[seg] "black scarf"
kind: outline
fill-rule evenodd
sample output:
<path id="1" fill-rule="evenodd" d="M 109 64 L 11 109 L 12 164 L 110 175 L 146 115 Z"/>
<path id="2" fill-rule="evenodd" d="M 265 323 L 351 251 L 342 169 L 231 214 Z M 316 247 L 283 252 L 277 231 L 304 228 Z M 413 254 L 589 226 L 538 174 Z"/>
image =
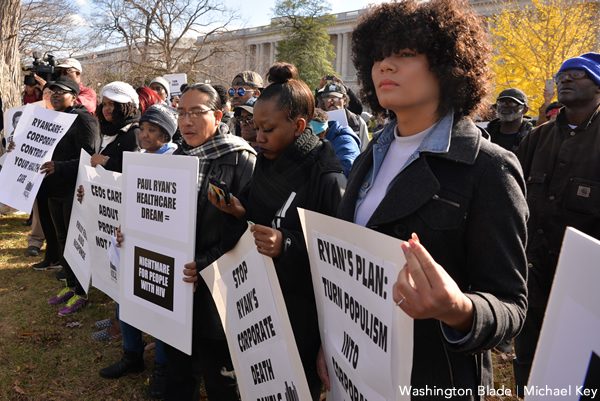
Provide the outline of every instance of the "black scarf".
<path id="1" fill-rule="evenodd" d="M 322 143 L 310 130 L 305 130 L 276 160 L 269 160 L 260 155 L 257 160 L 248 199 L 250 212 L 248 217 L 256 223 L 270 225 L 270 221 L 288 198 L 292 190 L 296 192 L 307 183 L 310 176 L 311 166 L 316 162 Z"/>
<path id="2" fill-rule="evenodd" d="M 109 122 L 103 119 L 100 119 L 100 131 L 102 135 L 110 136 L 114 136 L 122 132 L 124 127 L 128 128 L 132 124 L 139 121 L 140 117 L 139 112 L 134 115 L 126 118 L 118 122 L 112 123 L 114 122 Z"/>

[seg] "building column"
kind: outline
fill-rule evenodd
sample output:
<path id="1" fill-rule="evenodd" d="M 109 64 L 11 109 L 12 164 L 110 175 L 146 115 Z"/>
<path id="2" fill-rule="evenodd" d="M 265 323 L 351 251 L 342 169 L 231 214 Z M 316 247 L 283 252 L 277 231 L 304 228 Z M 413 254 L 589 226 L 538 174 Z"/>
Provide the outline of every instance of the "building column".
<path id="1" fill-rule="evenodd" d="M 271 42 L 270 45 L 270 65 L 271 65 L 275 62 L 276 58 L 276 42 Z"/>
<path id="2" fill-rule="evenodd" d="M 341 74 L 341 68 L 342 48 L 342 36 L 339 32 L 336 36 L 337 38 L 336 50 L 335 69 L 338 74 Z"/>
<path id="3" fill-rule="evenodd" d="M 348 73 L 349 51 L 349 33 L 343 33 L 342 36 L 342 46 L 343 52 L 342 50 L 341 65 L 341 70 L 342 80 L 345 80 Z"/>

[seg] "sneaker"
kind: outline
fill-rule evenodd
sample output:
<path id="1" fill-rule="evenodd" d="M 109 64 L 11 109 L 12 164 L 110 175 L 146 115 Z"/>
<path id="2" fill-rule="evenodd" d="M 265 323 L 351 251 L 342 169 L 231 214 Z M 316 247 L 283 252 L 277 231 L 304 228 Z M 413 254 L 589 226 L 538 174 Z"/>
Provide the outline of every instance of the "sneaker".
<path id="1" fill-rule="evenodd" d="M 54 262 L 50 262 L 46 260 L 42 260 L 42 261 L 31 265 L 31 269 L 38 271 L 45 271 L 51 269 L 58 269 L 62 268 L 62 267 L 58 261 Z"/>
<path id="2" fill-rule="evenodd" d="M 97 321 L 94 324 L 96 328 L 100 330 L 102 329 L 106 329 L 112 326 L 112 319 L 110 318 L 107 319 L 105 319 Z"/>
<path id="3" fill-rule="evenodd" d="M 66 273 L 64 269 L 64 268 L 61 269 L 56 271 L 55 276 L 58 281 L 66 282 L 67 280 Z"/>
<path id="4" fill-rule="evenodd" d="M 69 299 L 64 308 L 59 309 L 58 316 L 66 316 L 76 312 L 83 308 L 87 304 L 87 299 L 79 295 L 75 294 Z"/>
<path id="5" fill-rule="evenodd" d="M 117 340 L 120 336 L 120 334 L 115 335 L 111 334 L 110 329 L 110 327 L 94 332 L 91 336 L 92 340 L 99 341 L 99 342 Z"/>
<path id="6" fill-rule="evenodd" d="M 149 387 L 147 393 L 148 397 L 152 399 L 164 399 L 166 394 L 167 378 L 167 369 L 165 364 L 155 364 L 152 375 L 150 380 Z"/>
<path id="7" fill-rule="evenodd" d="M 142 372 L 145 368 L 142 354 L 137 354 L 129 352 L 125 352 L 122 358 L 117 362 L 100 370 L 99 373 L 101 377 L 109 379 L 114 379 L 119 378 L 124 375 L 131 373 L 137 373 Z"/>
<path id="8" fill-rule="evenodd" d="M 48 304 L 52 305 L 56 305 L 64 303 L 70 300 L 74 295 L 74 293 L 71 288 L 67 287 L 64 287 L 64 288 L 60 290 L 58 294 L 48 300 Z"/>
<path id="9" fill-rule="evenodd" d="M 28 246 L 28 247 L 26 251 L 26 255 L 30 257 L 35 257 L 39 256 L 40 250 L 40 248 L 35 246 Z"/>

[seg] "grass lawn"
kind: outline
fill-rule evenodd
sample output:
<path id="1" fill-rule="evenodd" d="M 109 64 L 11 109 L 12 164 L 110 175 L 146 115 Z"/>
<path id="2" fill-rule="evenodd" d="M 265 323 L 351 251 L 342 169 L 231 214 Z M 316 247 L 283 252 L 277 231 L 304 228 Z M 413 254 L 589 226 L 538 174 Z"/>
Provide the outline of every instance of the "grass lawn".
<path id="1" fill-rule="evenodd" d="M 26 241 L 29 227 L 23 226 L 24 217 L 0 216 L 0 312 L 0 400 L 7 401 L 123 401 L 144 400 L 153 361 L 153 351 L 145 352 L 146 372 L 114 380 L 103 379 L 97 374 L 100 369 L 119 359 L 121 354 L 121 340 L 100 343 L 89 338 L 95 330 L 94 322 L 114 315 L 114 303 L 100 291 L 91 288 L 88 307 L 70 317 L 61 317 L 57 315 L 58 308 L 47 304 L 47 299 L 60 290 L 62 283 L 54 279 L 54 271 L 40 272 L 34 271 L 27 266 L 42 259 L 25 257 Z M 496 387 L 504 386 L 513 389 L 511 360 L 494 354 Z M 519 400 L 515 397 L 490 397 L 489 400 Z"/>

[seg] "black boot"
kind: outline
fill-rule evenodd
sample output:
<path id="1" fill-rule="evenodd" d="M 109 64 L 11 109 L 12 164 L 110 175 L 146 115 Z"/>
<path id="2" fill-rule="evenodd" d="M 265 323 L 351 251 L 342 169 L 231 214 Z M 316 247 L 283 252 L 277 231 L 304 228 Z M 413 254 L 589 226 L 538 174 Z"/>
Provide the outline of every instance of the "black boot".
<path id="1" fill-rule="evenodd" d="M 167 381 L 167 369 L 166 364 L 155 364 L 148 391 L 148 397 L 153 399 L 157 399 L 161 400 L 165 398 L 166 389 Z"/>
<path id="2" fill-rule="evenodd" d="M 99 373 L 101 377 L 111 379 L 120 377 L 126 374 L 133 373 L 138 373 L 143 371 L 145 367 L 142 354 L 137 354 L 133 353 L 125 352 L 122 358 L 117 362 L 105 368 L 101 369 Z"/>

